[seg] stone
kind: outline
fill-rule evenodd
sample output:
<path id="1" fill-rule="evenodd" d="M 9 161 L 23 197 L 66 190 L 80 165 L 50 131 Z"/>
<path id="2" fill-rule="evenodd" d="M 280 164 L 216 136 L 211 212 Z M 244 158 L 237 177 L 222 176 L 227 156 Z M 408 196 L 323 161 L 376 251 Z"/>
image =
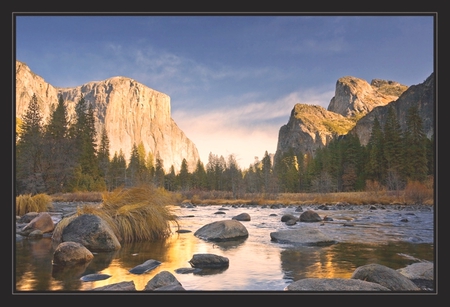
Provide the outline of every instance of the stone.
<path id="1" fill-rule="evenodd" d="M 66 265 L 83 264 L 91 261 L 95 257 L 86 247 L 81 244 L 77 242 L 61 242 L 56 248 L 53 255 L 53 265 L 60 265 L 64 266 Z"/>
<path id="2" fill-rule="evenodd" d="M 353 279 L 335 278 L 307 278 L 293 282 L 287 286 L 284 290 L 287 291 L 350 291 L 354 292 L 361 291 L 390 291 L 389 289 L 377 283 L 360 280 Z"/>
<path id="3" fill-rule="evenodd" d="M 233 220 L 244 221 L 250 221 L 251 219 L 250 215 L 247 213 L 241 213 L 237 215 L 232 217 Z"/>
<path id="4" fill-rule="evenodd" d="M 193 268 L 227 268 L 229 265 L 229 259 L 225 257 L 219 255 L 204 253 L 200 253 L 202 254 L 194 254 L 189 263 Z"/>
<path id="5" fill-rule="evenodd" d="M 179 282 L 173 274 L 168 271 L 162 271 L 157 274 L 150 280 L 149 280 L 144 289 L 146 291 L 153 291 L 158 290 L 163 291 L 180 290 L 184 290 L 181 283 Z"/>
<path id="6" fill-rule="evenodd" d="M 244 225 L 240 222 L 236 220 L 231 219 L 227 220 L 216 221 L 205 225 L 200 228 L 194 232 L 194 236 L 203 239 L 207 241 L 221 241 L 234 240 L 248 237 L 248 232 Z"/>
<path id="7" fill-rule="evenodd" d="M 98 291 L 136 291 L 136 287 L 135 286 L 134 281 L 123 281 L 125 282 L 121 282 L 99 287 L 93 289 L 91 290 Z"/>
<path id="8" fill-rule="evenodd" d="M 28 235 L 29 234 L 35 230 L 39 230 L 43 233 L 49 233 L 53 231 L 55 226 L 55 225 L 49 213 L 45 212 L 41 212 L 35 217 L 25 226 L 22 228 L 21 233 Z"/>
<path id="9" fill-rule="evenodd" d="M 70 241 L 81 243 L 87 248 L 92 251 L 113 251 L 121 249 L 121 245 L 114 233 L 105 221 L 98 216 L 93 214 L 82 214 L 74 219 L 63 229 L 61 239 L 63 242 Z"/>
<path id="10" fill-rule="evenodd" d="M 311 210 L 307 210 L 300 215 L 299 220 L 301 222 L 317 222 L 322 221 L 322 219 L 315 211 Z"/>
<path id="11" fill-rule="evenodd" d="M 283 230 L 275 232 L 271 232 L 270 235 L 271 241 L 280 243 L 284 243 L 300 245 L 311 245 L 320 246 L 331 245 L 337 243 L 334 239 L 330 238 L 317 229 L 313 228 L 305 227 L 300 228 L 296 229 Z"/>
<path id="12" fill-rule="evenodd" d="M 135 268 L 130 269 L 129 272 L 135 274 L 141 274 L 145 273 L 154 269 L 162 263 L 156 260 L 150 259 L 143 263 L 134 267 Z"/>
<path id="13" fill-rule="evenodd" d="M 351 277 L 353 279 L 358 279 L 366 281 L 373 282 L 377 283 L 393 291 L 418 291 L 421 289 L 409 279 L 403 275 L 399 272 L 391 268 L 379 264 L 373 263 L 375 264 L 368 264 L 357 268 L 354 272 Z"/>

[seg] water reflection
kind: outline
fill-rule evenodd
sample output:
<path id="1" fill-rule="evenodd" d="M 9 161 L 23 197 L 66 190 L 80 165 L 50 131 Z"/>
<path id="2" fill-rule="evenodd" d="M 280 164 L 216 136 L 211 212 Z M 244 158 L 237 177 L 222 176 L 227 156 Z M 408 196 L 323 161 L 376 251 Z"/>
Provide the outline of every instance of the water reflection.
<path id="1" fill-rule="evenodd" d="M 280 255 L 284 277 L 293 281 L 306 278 L 350 278 L 356 268 L 369 263 L 376 263 L 387 266 L 394 269 L 399 269 L 420 260 L 433 261 L 433 247 L 428 244 L 411 244 L 403 242 L 390 242 L 385 244 L 340 243 L 326 247 L 303 247 L 291 248 L 281 251 Z M 417 255 L 422 258 L 418 259 L 407 255 Z"/>
<path id="2" fill-rule="evenodd" d="M 229 208 L 225 216 L 214 215 L 217 208 L 195 208 L 197 209 L 177 208 L 176 214 L 181 217 L 190 216 L 195 212 L 195 217 L 180 218 L 180 227 L 192 232 L 175 233 L 166 240 L 122 244 L 122 248 L 113 252 L 98 252 L 86 267 L 80 266 L 63 269 L 52 267 L 52 256 L 56 247 L 49 238 L 34 240 L 23 239 L 16 241 L 15 258 L 15 279 L 16 291 L 83 291 L 125 281 L 133 281 L 138 291 L 142 290 L 155 275 L 162 271 L 168 271 L 174 274 L 186 290 L 203 291 L 282 291 L 290 282 L 310 277 L 327 278 L 349 278 L 357 267 L 370 263 L 379 263 L 395 269 L 401 268 L 420 260 L 434 261 L 434 247 L 432 243 L 433 227 L 433 214 L 428 212 L 416 213 L 417 221 L 398 224 L 397 212 L 364 212 L 358 211 L 353 213 L 355 227 L 343 227 L 341 222 L 352 214 L 346 211 L 318 212 L 320 216 L 333 214 L 334 223 L 305 225 L 309 227 L 319 227 L 324 232 L 337 239 L 339 243 L 328 246 L 301 246 L 297 247 L 271 242 L 270 233 L 279 230 L 306 226 L 299 224 L 290 227 L 279 221 L 284 213 L 294 213 L 294 209 Z M 251 221 L 242 222 L 249 232 L 249 237 L 235 241 L 207 242 L 192 235 L 196 230 L 208 223 L 222 219 L 228 219 L 244 211 L 251 215 Z M 191 268 L 189 261 L 196 253 L 210 253 L 229 258 L 229 267 L 221 270 L 184 273 L 175 273 L 178 268 Z M 128 270 L 150 259 L 159 260 L 162 264 L 150 271 L 140 275 L 132 274 Z M 97 273 L 112 275 L 109 279 L 84 282 L 79 279 L 82 275 Z M 417 237 L 418 239 L 405 242 L 399 238 Z M 372 225 L 377 225 L 383 222 L 382 230 Z"/>

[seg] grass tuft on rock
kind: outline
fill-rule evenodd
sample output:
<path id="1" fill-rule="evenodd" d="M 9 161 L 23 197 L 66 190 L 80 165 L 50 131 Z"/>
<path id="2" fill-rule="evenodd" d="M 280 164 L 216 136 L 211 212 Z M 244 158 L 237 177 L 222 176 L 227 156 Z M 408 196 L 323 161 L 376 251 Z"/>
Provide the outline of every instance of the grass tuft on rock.
<path id="1" fill-rule="evenodd" d="M 104 220 L 111 228 L 117 237 L 122 242 L 129 242 L 152 241 L 167 238 L 172 234 L 171 225 L 179 226 L 176 215 L 172 214 L 168 206 L 174 203 L 172 195 L 164 189 L 155 187 L 150 185 L 143 185 L 138 187 L 126 188 L 118 188 L 111 192 L 106 192 L 102 195 L 103 201 L 100 205 L 85 205 L 78 208 L 76 216 L 83 214 L 95 214 Z M 61 228 L 57 226 L 57 233 L 62 232 Z M 68 219 L 62 224 L 67 224 Z"/>

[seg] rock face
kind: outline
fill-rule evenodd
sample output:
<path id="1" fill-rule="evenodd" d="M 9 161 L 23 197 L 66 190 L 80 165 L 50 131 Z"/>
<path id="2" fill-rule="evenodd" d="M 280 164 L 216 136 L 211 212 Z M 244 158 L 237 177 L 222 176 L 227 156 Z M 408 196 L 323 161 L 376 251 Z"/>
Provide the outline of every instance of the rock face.
<path id="1" fill-rule="evenodd" d="M 333 139 L 339 135 L 345 134 L 354 126 L 354 122 L 338 113 L 331 112 L 320 106 L 301 104 L 296 104 L 291 112 L 289 120 L 287 124 L 282 126 L 279 131 L 277 150 L 275 156 L 275 162 L 281 154 L 282 155 L 292 149 L 296 152 L 300 151 L 314 156 L 316 150 L 328 144 Z"/>
<path id="2" fill-rule="evenodd" d="M 25 112 L 33 94 L 36 94 L 44 120 L 49 119 L 51 108 L 57 104 L 60 93 L 66 104 L 69 117 L 74 117 L 76 105 L 82 94 L 88 104 L 93 106 L 96 120 L 97 139 L 100 139 L 101 132 L 104 126 L 110 142 L 110 151 L 111 157 L 121 150 L 127 160 L 134 144 L 138 145 L 142 142 L 147 153 L 151 152 L 155 157 L 159 154 L 160 158 L 164 161 L 164 168 L 168 171 L 173 164 L 176 171 L 180 169 L 183 158 L 187 160 L 189 170 L 193 171 L 199 158 L 198 150 L 194 144 L 177 125 L 171 117 L 170 96 L 152 89 L 132 79 L 120 76 L 101 81 L 92 82 L 73 88 L 56 88 L 49 84 L 42 78 L 33 73 L 26 64 L 16 61 L 16 117 L 21 117 Z"/>
<path id="3" fill-rule="evenodd" d="M 345 76 L 337 80 L 336 84 L 335 95 L 330 102 L 327 110 L 348 117 L 363 113 L 365 114 L 369 112 L 374 108 L 378 106 L 383 106 L 397 99 L 408 87 L 396 82 L 377 79 L 372 80 L 371 84 L 367 83 L 365 80 L 349 76 Z"/>
<path id="4" fill-rule="evenodd" d="M 275 155 L 275 160 L 292 149 L 296 152 L 300 152 L 314 156 L 316 150 L 327 145 L 332 140 L 338 137 L 350 133 L 355 134 L 359 137 L 361 145 L 366 145 L 370 137 L 375 116 L 383 127 L 387 115 L 389 106 L 393 106 L 402 129 L 406 129 L 406 115 L 410 106 L 417 105 L 423 122 L 426 135 L 429 139 L 434 134 L 434 108 L 435 104 L 434 89 L 434 72 L 423 83 L 408 87 L 393 81 L 374 79 L 370 84 L 361 79 L 347 76 L 339 79 L 336 84 L 335 96 L 331 100 L 327 109 L 317 106 L 301 104 L 296 104 L 291 112 L 288 123 L 280 128 L 279 132 L 277 148 Z"/>
<path id="5" fill-rule="evenodd" d="M 406 129 L 406 119 L 408 110 L 411 106 L 418 105 L 419 113 L 422 119 L 424 131 L 429 139 L 434 133 L 434 118 L 435 96 L 434 94 L 435 84 L 434 72 L 421 84 L 411 86 L 395 101 L 392 102 L 388 105 L 394 108 L 396 115 L 402 129 Z M 359 138 L 362 145 L 366 145 L 369 141 L 374 119 L 377 118 L 383 128 L 388 112 L 388 106 L 375 108 L 365 116 L 361 118 L 350 132 L 356 134 Z"/>

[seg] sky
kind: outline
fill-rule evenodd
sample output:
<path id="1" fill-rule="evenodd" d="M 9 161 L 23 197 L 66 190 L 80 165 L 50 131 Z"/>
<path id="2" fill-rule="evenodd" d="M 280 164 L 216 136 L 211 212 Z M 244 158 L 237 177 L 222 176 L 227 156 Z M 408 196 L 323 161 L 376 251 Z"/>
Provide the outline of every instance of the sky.
<path id="1" fill-rule="evenodd" d="M 291 111 L 296 103 L 318 105 L 327 108 L 334 95 L 337 79 L 346 76 L 358 77 L 370 83 L 372 79 L 392 80 L 408 86 L 422 83 L 434 71 L 435 51 L 435 14 L 387 14 L 383 15 L 365 14 L 311 14 L 259 15 L 227 14 L 117 15 L 64 15 L 60 14 L 34 15 L 16 13 L 13 25 L 15 44 L 13 52 L 15 59 L 26 63 L 33 72 L 55 87 L 76 87 L 92 81 L 101 81 L 116 76 L 131 78 L 155 90 L 169 95 L 171 100 L 171 115 L 177 125 L 196 146 L 205 167 L 210 153 L 227 158 L 232 154 L 243 169 L 263 158 L 266 152 L 276 153 L 279 129 L 288 122 Z"/>

